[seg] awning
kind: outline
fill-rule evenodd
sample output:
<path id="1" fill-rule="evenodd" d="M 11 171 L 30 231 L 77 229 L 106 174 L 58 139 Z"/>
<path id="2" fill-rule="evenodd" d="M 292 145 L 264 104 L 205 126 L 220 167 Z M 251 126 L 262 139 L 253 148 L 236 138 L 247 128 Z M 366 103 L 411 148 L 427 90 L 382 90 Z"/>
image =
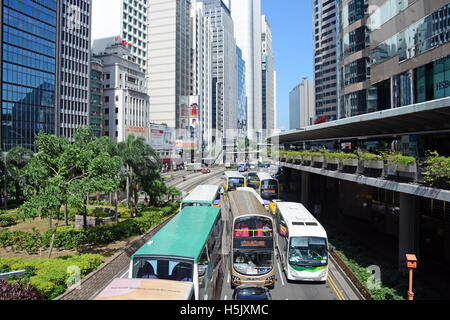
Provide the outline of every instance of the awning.
<path id="1" fill-rule="evenodd" d="M 426 134 L 440 132 L 450 132 L 450 98 L 444 98 L 423 103 L 411 105 L 343 119 L 308 127 L 301 130 L 295 130 L 279 135 L 279 144 L 293 143 L 292 144 L 308 141 L 321 141 L 332 140 L 361 139 L 383 137 L 393 137 L 414 134 Z M 276 143 L 277 136 L 272 136 L 270 139 L 272 143 Z"/>

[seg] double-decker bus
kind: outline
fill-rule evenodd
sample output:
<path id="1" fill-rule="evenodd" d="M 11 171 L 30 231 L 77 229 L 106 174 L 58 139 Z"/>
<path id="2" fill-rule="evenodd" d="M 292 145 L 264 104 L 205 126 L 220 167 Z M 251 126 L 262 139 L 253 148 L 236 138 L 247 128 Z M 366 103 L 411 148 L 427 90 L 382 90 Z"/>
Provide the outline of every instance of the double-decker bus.
<path id="1" fill-rule="evenodd" d="M 171 220 L 135 253 L 131 257 L 129 272 L 129 279 L 158 279 L 193 283 L 195 295 L 195 300 L 212 300 L 216 299 L 219 274 L 221 267 L 221 250 L 222 230 L 221 209 L 212 207 L 186 207 Z"/>
<path id="2" fill-rule="evenodd" d="M 244 176 L 240 173 L 235 171 L 227 171 L 224 173 L 225 181 L 225 192 L 227 193 L 232 191 L 236 191 L 237 188 L 242 187 L 246 187 L 246 180 Z"/>
<path id="3" fill-rule="evenodd" d="M 245 191 L 234 191 L 229 193 L 228 208 L 231 214 L 232 221 L 231 226 L 232 248 L 230 256 L 230 268 L 231 288 L 244 284 L 257 284 L 273 289 L 275 284 L 275 257 L 273 223 L 272 216 L 251 192 Z"/>
<path id="4" fill-rule="evenodd" d="M 288 280 L 326 282 L 328 274 L 328 243 L 326 231 L 323 227 L 302 204 L 298 203 L 284 202 L 278 202 L 276 212 L 277 246 L 284 271 Z"/>
<path id="5" fill-rule="evenodd" d="M 191 206 L 198 207 L 220 207 L 221 203 L 221 187 L 214 185 L 200 185 L 193 189 L 187 197 L 182 201 L 180 205 L 180 209 Z"/>

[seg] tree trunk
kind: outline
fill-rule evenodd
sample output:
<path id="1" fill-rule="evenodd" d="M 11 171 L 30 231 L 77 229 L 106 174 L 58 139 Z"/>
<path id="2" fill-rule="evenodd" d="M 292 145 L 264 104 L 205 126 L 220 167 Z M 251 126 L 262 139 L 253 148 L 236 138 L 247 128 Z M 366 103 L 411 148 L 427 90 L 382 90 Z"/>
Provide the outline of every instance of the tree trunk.
<path id="1" fill-rule="evenodd" d="M 67 203 L 65 203 L 64 208 L 64 215 L 65 225 L 68 226 L 68 207 Z"/>
<path id="2" fill-rule="evenodd" d="M 115 193 L 115 223 L 118 224 L 118 190 L 116 190 Z"/>
<path id="3" fill-rule="evenodd" d="M 127 208 L 130 209 L 129 202 L 129 190 L 130 180 L 130 176 L 129 165 L 127 165 L 127 171 L 126 188 L 127 204 Z"/>
<path id="4" fill-rule="evenodd" d="M 4 183 L 4 207 L 6 211 L 7 209 L 7 197 L 8 199 L 7 195 L 8 191 L 7 190 L 7 175 L 5 172 Z"/>
<path id="5" fill-rule="evenodd" d="M 86 197 L 84 200 L 84 204 L 83 221 L 83 229 L 86 230 L 87 228 L 87 206 Z"/>
<path id="6" fill-rule="evenodd" d="M 57 229 L 58 223 L 59 222 L 56 222 L 54 227 L 51 240 L 48 254 L 47 258 L 50 259 L 54 244 L 54 241 Z M 51 215 L 50 218 L 51 220 Z"/>
<path id="7" fill-rule="evenodd" d="M 52 216 L 50 212 L 48 216 L 49 218 L 49 222 L 48 220 L 49 224 L 49 230 L 53 229 L 52 228 Z"/>
<path id="8" fill-rule="evenodd" d="M 100 192 L 97 192 L 96 195 L 96 201 L 99 202 L 100 200 Z"/>
<path id="9" fill-rule="evenodd" d="M 109 201 L 109 206 L 112 206 L 112 193 L 110 192 L 108 193 Z"/>

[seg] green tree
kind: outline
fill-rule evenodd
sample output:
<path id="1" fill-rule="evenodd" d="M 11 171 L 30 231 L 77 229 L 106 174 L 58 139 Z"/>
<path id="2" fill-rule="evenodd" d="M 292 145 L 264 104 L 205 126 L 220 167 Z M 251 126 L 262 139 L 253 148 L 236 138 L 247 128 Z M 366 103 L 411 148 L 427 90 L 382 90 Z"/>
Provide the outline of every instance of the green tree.
<path id="1" fill-rule="evenodd" d="M 32 150 L 27 149 L 21 146 L 16 146 L 10 150 L 7 154 L 5 161 L 5 165 L 14 186 L 15 192 L 16 201 L 19 202 L 21 201 L 21 195 L 24 182 L 21 173 L 27 165 L 34 155 Z"/>
<path id="2" fill-rule="evenodd" d="M 72 207 L 81 208 L 86 205 L 86 195 L 93 192 L 114 190 L 118 184 L 117 174 L 121 166 L 121 159 L 117 156 L 111 157 L 102 141 L 93 137 L 88 128 L 78 128 L 74 135 L 74 141 L 73 145 L 66 138 L 38 133 L 35 141 L 38 152 L 37 156 L 31 159 L 23 172 L 23 176 L 28 183 L 25 192 L 27 200 L 21 207 L 21 211 L 29 218 L 33 218 L 40 214 L 49 218 L 49 229 L 52 229 L 52 219 L 57 218 L 53 231 L 48 257 L 50 257 L 59 220 L 61 206 L 68 204 Z"/>
<path id="3" fill-rule="evenodd" d="M 161 184 L 162 180 L 159 172 L 162 166 L 161 161 L 155 151 L 150 146 L 146 144 L 143 138 L 137 138 L 133 135 L 129 135 L 126 141 L 118 144 L 118 151 L 122 159 L 127 171 L 127 184 L 126 191 L 128 204 L 131 208 L 132 216 L 137 215 L 137 207 L 139 186 L 148 186 L 143 190 L 147 189 L 149 192 L 146 191 L 152 200 L 157 188 L 163 188 Z M 133 197 L 133 201 L 129 200 Z"/>

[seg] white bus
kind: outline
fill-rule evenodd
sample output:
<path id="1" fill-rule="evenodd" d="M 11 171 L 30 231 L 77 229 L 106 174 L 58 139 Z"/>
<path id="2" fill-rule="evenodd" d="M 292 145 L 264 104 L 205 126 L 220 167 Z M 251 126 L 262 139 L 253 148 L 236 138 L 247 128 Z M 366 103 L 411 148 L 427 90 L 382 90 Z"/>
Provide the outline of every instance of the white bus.
<path id="1" fill-rule="evenodd" d="M 198 206 L 213 207 L 220 207 L 221 203 L 221 187 L 214 185 L 201 185 L 193 189 L 187 197 L 182 201 L 180 205 L 180 209 L 191 206 L 195 206 L 200 207 Z"/>
<path id="2" fill-rule="evenodd" d="M 283 202 L 278 202 L 276 210 L 277 239 L 276 243 L 279 253 L 282 266 L 288 280 L 326 282 L 328 275 L 328 243 L 327 234 L 325 230 L 322 226 L 303 205 L 299 203 Z"/>
<path id="3" fill-rule="evenodd" d="M 261 204 L 261 205 L 265 207 L 265 203 L 263 199 L 261 197 L 256 191 L 256 190 L 250 187 L 241 187 L 236 189 L 238 190 L 236 191 L 244 191 L 252 193 L 257 199 Z"/>

